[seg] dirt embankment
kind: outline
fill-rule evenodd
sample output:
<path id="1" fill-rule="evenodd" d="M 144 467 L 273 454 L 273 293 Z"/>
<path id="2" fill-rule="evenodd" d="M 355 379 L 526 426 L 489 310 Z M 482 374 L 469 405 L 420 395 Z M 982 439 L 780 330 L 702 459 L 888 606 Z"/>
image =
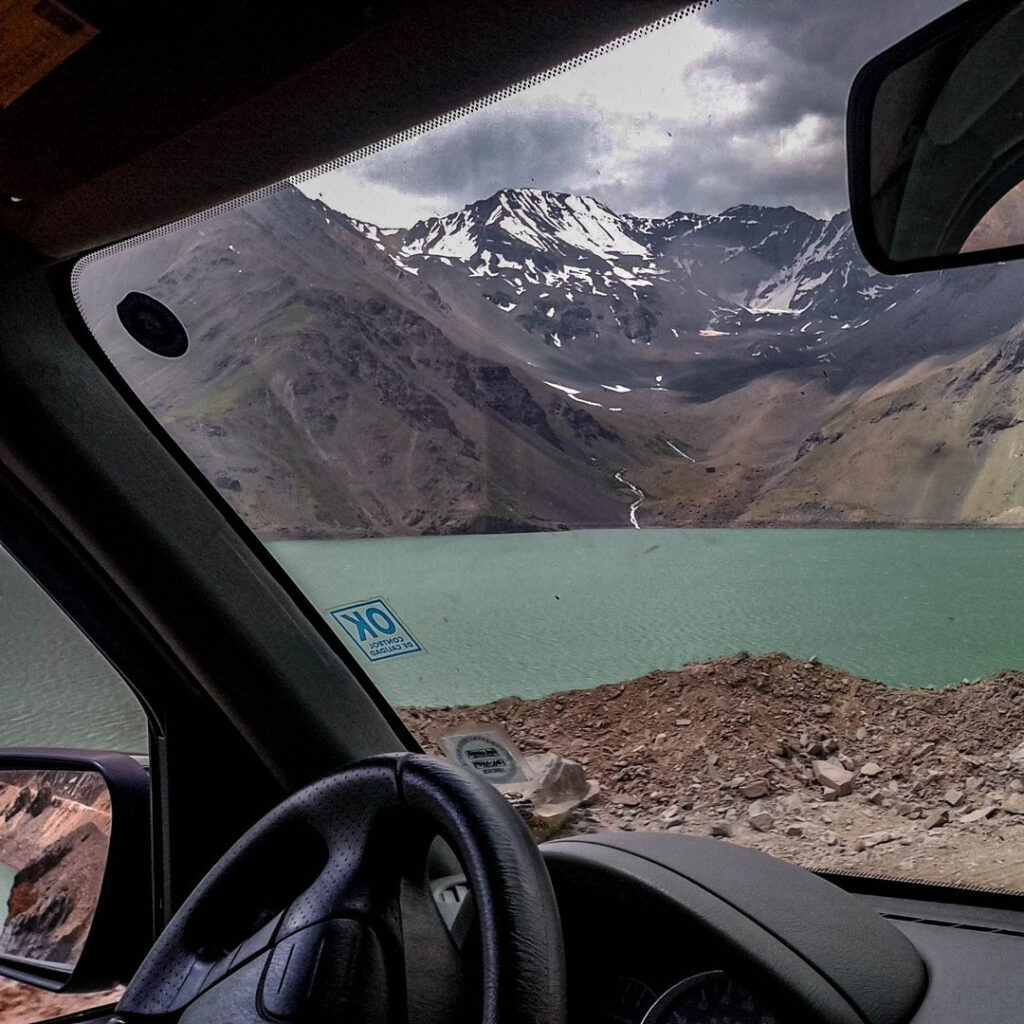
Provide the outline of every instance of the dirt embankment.
<path id="1" fill-rule="evenodd" d="M 744 654 L 659 672 L 626 683 L 526 700 L 512 697 L 474 708 L 404 709 L 403 718 L 431 752 L 439 752 L 433 738 L 465 718 L 502 723 L 524 751 L 551 750 L 580 762 L 602 789 L 597 801 L 574 812 L 563 834 L 609 830 L 658 830 L 720 836 L 817 869 L 850 870 L 1006 889 L 1024 889 L 1024 673 L 1006 672 L 944 690 L 887 687 L 819 663 L 796 661 L 781 653 L 755 657 Z"/>
<path id="2" fill-rule="evenodd" d="M 0 1020 L 5 1024 L 35 1024 L 40 1021 L 63 1016 L 92 1008 L 116 1003 L 120 995 L 120 989 L 99 993 L 65 995 L 48 992 L 0 978 Z"/>

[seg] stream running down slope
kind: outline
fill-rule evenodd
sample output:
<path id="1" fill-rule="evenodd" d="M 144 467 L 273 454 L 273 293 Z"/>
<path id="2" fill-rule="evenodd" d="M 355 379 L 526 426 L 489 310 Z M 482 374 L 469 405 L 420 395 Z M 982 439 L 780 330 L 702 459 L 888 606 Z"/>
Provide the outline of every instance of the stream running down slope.
<path id="1" fill-rule="evenodd" d="M 624 477 L 624 470 L 615 474 L 615 478 L 618 482 L 623 483 L 637 496 L 637 500 L 632 503 L 629 510 L 629 519 L 632 526 L 637 529 L 641 528 L 638 522 L 636 512 L 645 499 L 646 495 L 643 491 Z"/>

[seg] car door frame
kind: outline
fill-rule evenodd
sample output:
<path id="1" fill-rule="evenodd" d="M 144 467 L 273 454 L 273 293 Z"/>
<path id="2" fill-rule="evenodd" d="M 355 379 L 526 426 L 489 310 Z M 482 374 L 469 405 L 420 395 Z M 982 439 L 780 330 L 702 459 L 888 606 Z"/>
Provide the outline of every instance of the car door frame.
<path id="1" fill-rule="evenodd" d="M 238 835 L 289 792 L 362 757 L 388 750 L 418 749 L 416 742 L 324 620 L 215 491 L 184 458 L 164 432 L 115 379 L 78 316 L 70 295 L 70 263 L 52 265 L 26 254 L 0 281 L 0 373 L 6 395 L 0 409 L 0 540 L 121 673 L 146 710 L 150 725 L 154 837 L 154 929 L 158 932 L 209 867 Z"/>

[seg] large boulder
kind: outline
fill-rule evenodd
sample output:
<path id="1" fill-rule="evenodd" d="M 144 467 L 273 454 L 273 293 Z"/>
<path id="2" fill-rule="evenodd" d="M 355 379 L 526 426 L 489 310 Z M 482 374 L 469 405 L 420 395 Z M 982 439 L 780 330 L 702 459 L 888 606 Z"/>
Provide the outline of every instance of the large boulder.
<path id="1" fill-rule="evenodd" d="M 599 784 L 587 780 L 582 765 L 552 752 L 527 755 L 525 759 L 532 777 L 528 781 L 504 784 L 498 787 L 513 803 L 528 802 L 530 806 L 527 820 L 536 839 L 550 838 L 562 828 L 575 808 L 593 801 L 599 791 Z"/>

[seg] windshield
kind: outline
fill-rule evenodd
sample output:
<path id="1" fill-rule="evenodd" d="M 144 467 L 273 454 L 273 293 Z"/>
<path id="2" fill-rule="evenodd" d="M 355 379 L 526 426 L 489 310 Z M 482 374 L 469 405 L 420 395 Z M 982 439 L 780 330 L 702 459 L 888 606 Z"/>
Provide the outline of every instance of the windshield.
<path id="1" fill-rule="evenodd" d="M 864 60 L 952 6 L 944 0 L 900 4 L 720 3 L 672 19 L 473 111 L 78 264 L 74 283 L 82 314 L 119 373 L 296 582 L 425 746 L 488 776 L 518 803 L 538 836 L 602 829 L 650 829 L 723 836 L 808 865 L 1007 888 L 1024 888 L 1024 854 L 1010 859 L 1024 810 L 1020 709 L 1024 486 L 1022 268 L 1018 263 L 898 278 L 874 274 L 856 248 L 845 203 L 843 116 L 848 83 Z"/>

